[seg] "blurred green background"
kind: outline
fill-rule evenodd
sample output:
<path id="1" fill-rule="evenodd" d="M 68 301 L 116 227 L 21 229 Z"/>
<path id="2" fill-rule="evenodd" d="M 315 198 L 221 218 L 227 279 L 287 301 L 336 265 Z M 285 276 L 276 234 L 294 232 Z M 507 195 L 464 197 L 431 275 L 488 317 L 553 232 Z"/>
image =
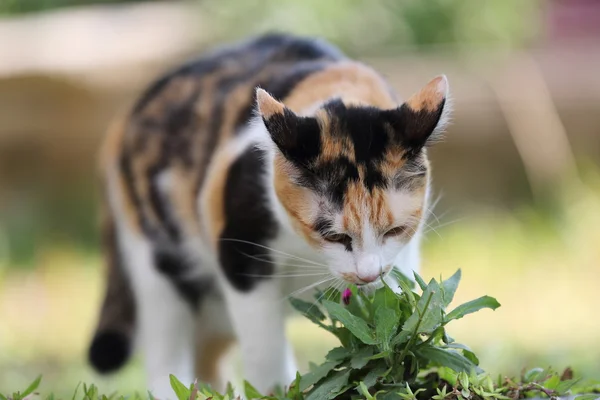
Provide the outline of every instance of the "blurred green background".
<path id="1" fill-rule="evenodd" d="M 0 283 L 0 392 L 16 390 L 42 372 L 45 378 L 40 391 L 68 395 L 80 380 L 97 382 L 105 391 L 142 389 L 143 378 L 138 359 L 121 374 L 106 378 L 96 377 L 85 363 L 85 350 L 96 320 L 103 285 L 97 232 L 95 155 L 105 128 L 116 112 L 130 104 L 141 90 L 163 71 L 217 44 L 269 30 L 287 31 L 328 38 L 349 54 L 378 68 L 404 98 L 440 72 L 449 76 L 455 114 L 445 142 L 432 149 L 436 203 L 423 250 L 423 276 L 447 275 L 462 267 L 464 280 L 455 302 L 486 294 L 499 298 L 502 308 L 458 321 L 450 333 L 480 353 L 483 368 L 493 373 L 514 374 L 529 366 L 571 367 L 583 378 L 600 378 L 600 297 L 597 292 L 600 267 L 600 4 L 592 0 L 549 1 L 521 0 L 321 0 L 235 1 L 1 0 L 0 5 Z M 303 368 L 322 357 L 335 340 L 297 318 L 288 327 Z"/>

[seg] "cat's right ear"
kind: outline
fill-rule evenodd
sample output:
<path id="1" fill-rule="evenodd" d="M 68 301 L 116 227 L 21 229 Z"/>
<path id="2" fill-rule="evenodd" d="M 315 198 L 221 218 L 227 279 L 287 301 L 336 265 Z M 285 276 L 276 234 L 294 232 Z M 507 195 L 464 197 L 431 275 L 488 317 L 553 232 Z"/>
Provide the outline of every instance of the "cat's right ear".
<path id="1" fill-rule="evenodd" d="M 275 99 L 263 89 L 259 88 L 256 91 L 256 96 L 258 111 L 266 127 L 273 142 L 286 158 L 295 163 L 303 165 L 307 165 L 320 153 L 320 130 L 318 122 L 315 118 L 309 117 L 302 117 L 297 115 L 283 104 Z"/>

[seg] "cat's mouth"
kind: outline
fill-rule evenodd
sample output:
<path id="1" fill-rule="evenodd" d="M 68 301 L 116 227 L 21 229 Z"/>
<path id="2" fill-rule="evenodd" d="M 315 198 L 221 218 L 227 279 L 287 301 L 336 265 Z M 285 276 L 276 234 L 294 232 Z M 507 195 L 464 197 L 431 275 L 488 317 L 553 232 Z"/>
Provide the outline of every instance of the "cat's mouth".
<path id="1" fill-rule="evenodd" d="M 376 280 L 371 282 L 365 283 L 356 284 L 356 285 L 358 289 L 363 291 L 370 292 L 379 289 L 384 286 L 382 278 L 381 277 Z"/>
<path id="2" fill-rule="evenodd" d="M 368 282 L 363 280 L 359 278 L 357 274 L 353 273 L 343 273 L 342 275 L 343 279 L 349 283 L 354 284 L 361 289 L 375 290 L 383 286 L 383 281 L 389 274 L 391 270 L 391 264 L 382 268 L 381 273 L 377 278 L 373 280 Z"/>

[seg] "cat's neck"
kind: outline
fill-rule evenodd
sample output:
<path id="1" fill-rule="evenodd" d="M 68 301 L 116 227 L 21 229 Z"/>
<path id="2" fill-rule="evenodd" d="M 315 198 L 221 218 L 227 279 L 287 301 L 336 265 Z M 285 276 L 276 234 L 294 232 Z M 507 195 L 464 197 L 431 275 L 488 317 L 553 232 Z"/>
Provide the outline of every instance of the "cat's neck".
<path id="1" fill-rule="evenodd" d="M 387 83 L 382 78 L 379 74 L 369 67 L 361 63 L 350 61 L 346 61 L 335 64 L 304 79 L 283 101 L 286 106 L 298 114 L 306 116 L 314 114 L 317 109 L 331 99 L 341 99 L 344 103 L 376 107 L 382 109 L 391 109 L 398 106 L 398 100 Z"/>

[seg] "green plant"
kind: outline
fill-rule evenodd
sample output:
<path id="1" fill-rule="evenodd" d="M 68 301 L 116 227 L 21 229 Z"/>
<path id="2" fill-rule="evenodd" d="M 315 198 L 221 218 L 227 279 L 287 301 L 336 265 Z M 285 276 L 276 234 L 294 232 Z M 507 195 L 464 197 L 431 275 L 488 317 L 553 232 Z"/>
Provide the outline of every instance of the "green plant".
<path id="1" fill-rule="evenodd" d="M 353 286 L 341 292 L 332 288 L 315 294 L 315 304 L 291 298 L 292 305 L 306 317 L 338 338 L 342 345 L 331 350 L 321 365 L 311 364 L 309 372 L 303 375 L 297 372 L 296 379 L 286 388 L 282 388 L 268 395 L 262 394 L 246 381 L 244 389 L 246 399 L 287 400 L 365 399 L 370 400 L 420 400 L 425 399 L 444 400 L 523 399 L 535 396 L 553 398 L 570 393 L 590 393 L 576 397 L 577 400 L 600 399 L 600 383 L 583 384 L 574 378 L 570 368 L 559 374 L 549 369 L 533 368 L 514 379 L 498 377 L 495 381 L 480 368 L 477 356 L 466 346 L 455 341 L 447 334 L 446 327 L 450 322 L 485 308 L 495 309 L 501 305 L 492 297 L 484 296 L 447 311 L 457 289 L 461 276 L 460 270 L 446 280 L 438 281 L 432 278 L 427 284 L 418 274 L 414 276 L 421 293 L 416 292 L 413 282 L 400 274 L 396 276 L 399 290 L 394 290 L 386 284 L 369 295 Z M 171 385 L 178 400 L 231 400 L 239 398 L 230 384 L 222 395 L 206 384 L 195 382 L 188 387 L 171 375 Z M 124 396 L 114 394 L 109 397 L 100 394 L 97 387 L 83 385 L 83 400 L 124 400 Z M 9 397 L 0 395 L 0 400 L 21 400 L 33 394 L 39 384 L 40 377 L 22 393 L 16 393 Z M 142 396 L 135 394 L 134 400 L 142 400 Z M 77 388 L 72 400 L 79 398 Z M 156 400 L 149 392 L 148 400 Z M 46 400 L 55 400 L 52 395 Z"/>

